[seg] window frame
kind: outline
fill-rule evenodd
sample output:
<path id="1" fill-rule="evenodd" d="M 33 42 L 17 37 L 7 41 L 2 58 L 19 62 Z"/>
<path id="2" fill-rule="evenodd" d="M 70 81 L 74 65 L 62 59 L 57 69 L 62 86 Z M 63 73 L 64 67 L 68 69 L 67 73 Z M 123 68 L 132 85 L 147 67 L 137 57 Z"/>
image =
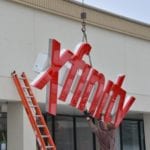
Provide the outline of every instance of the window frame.
<path id="1" fill-rule="evenodd" d="M 137 121 L 138 130 L 139 142 L 138 140 L 139 145 L 139 149 L 142 150 L 146 150 L 145 141 L 144 125 L 144 123 L 143 119 L 135 119 L 131 118 L 127 118 L 122 121 Z M 122 139 L 123 136 L 122 129 L 123 131 L 122 127 L 123 129 L 122 124 L 120 124 L 120 129 L 119 127 L 120 135 L 120 150 L 123 150 L 123 137 Z M 143 146 L 144 149 L 142 149 L 141 132 L 143 132 L 143 144 L 144 148 Z M 142 122 L 143 126 L 143 128 L 140 127 Z"/>
<path id="2" fill-rule="evenodd" d="M 47 117 L 51 117 L 52 121 L 52 128 L 51 126 L 52 130 L 52 136 L 55 142 L 55 132 L 54 134 L 55 128 L 55 117 L 59 116 L 59 117 L 63 116 L 61 117 L 71 117 L 73 120 L 73 130 L 74 146 L 74 150 L 77 150 L 77 139 L 76 124 L 76 118 L 84 118 L 84 116 L 82 115 L 75 115 L 61 114 L 57 114 L 57 116 L 52 116 L 46 113 L 45 118 L 47 122 Z M 143 133 L 143 143 L 144 149 L 145 150 L 146 150 L 145 146 L 145 142 L 144 127 L 144 123 L 143 119 L 137 119 L 127 118 L 123 120 L 128 121 L 137 121 L 138 123 L 139 142 L 139 146 L 140 150 L 143 150 L 142 148 L 141 133 L 142 131 Z M 122 145 L 123 143 L 122 134 L 123 136 L 122 131 L 122 123 L 119 128 L 120 144 L 120 150 L 123 150 L 123 145 Z M 97 149 L 96 148 L 96 137 L 93 132 L 92 136 L 93 134 L 92 140 L 93 138 L 92 144 L 93 142 L 93 150 L 99 150 Z M 141 122 L 143 124 L 143 128 L 140 127 L 141 125 L 140 126 Z"/>

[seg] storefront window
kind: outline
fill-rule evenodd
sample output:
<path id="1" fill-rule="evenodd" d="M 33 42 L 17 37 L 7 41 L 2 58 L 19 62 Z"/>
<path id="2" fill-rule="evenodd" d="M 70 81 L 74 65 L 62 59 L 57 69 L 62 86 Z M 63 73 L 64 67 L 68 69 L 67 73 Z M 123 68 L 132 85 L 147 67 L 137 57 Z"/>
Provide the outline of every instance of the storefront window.
<path id="1" fill-rule="evenodd" d="M 46 118 L 48 126 L 53 136 L 54 140 L 56 144 L 57 150 L 99 150 L 99 144 L 97 141 L 97 139 L 94 135 L 89 127 L 87 122 L 85 118 L 84 117 L 72 116 L 68 116 L 62 115 L 54 117 L 50 117 L 48 114 Z M 144 133 L 144 128 L 143 121 L 141 120 L 124 120 L 121 125 L 116 131 L 116 150 L 145 150 Z"/>
<path id="2" fill-rule="evenodd" d="M 144 129 L 144 125 L 143 121 L 141 121 L 139 122 L 140 134 L 140 139 L 141 143 L 140 141 L 141 145 L 141 150 L 145 150 L 145 142 Z"/>
<path id="3" fill-rule="evenodd" d="M 141 138 L 141 134 L 143 134 L 142 127 L 141 125 L 140 127 L 140 124 L 141 122 L 137 120 L 138 121 L 130 120 L 126 120 L 124 121 L 123 122 L 121 127 L 121 131 L 122 135 L 121 134 L 122 140 L 122 150 L 144 150 L 144 144 Z"/>
<path id="4" fill-rule="evenodd" d="M 6 150 L 7 138 L 7 122 L 6 113 L 0 113 L 0 150 Z"/>
<path id="5" fill-rule="evenodd" d="M 77 150 L 92 150 L 93 148 L 93 136 L 91 130 L 88 125 L 86 120 L 84 119 L 86 118 L 76 118 L 76 132 L 77 146 Z"/>
<path id="6" fill-rule="evenodd" d="M 55 141 L 57 146 L 57 150 L 74 150 L 74 143 L 73 128 L 73 118 L 69 117 L 56 117 L 55 120 Z"/>
<path id="7" fill-rule="evenodd" d="M 44 117 L 47 123 L 48 128 L 51 135 L 53 136 L 54 135 L 52 122 L 53 122 L 52 120 L 53 118 L 49 115 L 44 114 Z"/>

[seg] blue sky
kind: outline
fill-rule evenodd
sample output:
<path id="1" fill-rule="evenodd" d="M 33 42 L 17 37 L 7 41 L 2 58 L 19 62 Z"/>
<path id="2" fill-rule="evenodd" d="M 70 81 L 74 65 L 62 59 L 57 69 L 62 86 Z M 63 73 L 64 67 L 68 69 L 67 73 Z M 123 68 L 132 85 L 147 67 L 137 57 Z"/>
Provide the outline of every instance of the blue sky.
<path id="1" fill-rule="evenodd" d="M 110 12 L 117 14 L 142 22 L 149 24 L 150 24 L 150 0 L 84 0 L 84 3 L 88 4 L 98 8 L 103 9 Z M 76 0 L 74 1 L 82 2 L 82 0 Z"/>

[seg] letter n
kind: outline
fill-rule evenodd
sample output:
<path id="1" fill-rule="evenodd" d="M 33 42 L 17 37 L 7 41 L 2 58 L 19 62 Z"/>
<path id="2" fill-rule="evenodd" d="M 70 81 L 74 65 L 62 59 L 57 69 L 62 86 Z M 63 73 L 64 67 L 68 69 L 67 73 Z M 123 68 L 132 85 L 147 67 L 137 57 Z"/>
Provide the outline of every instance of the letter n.
<path id="1" fill-rule="evenodd" d="M 82 111 L 85 109 L 86 104 L 88 100 L 93 87 L 94 87 L 94 86 L 97 82 L 97 88 L 91 103 L 89 110 L 92 115 L 94 113 L 97 106 L 102 95 L 103 90 L 105 81 L 104 75 L 100 73 L 99 73 L 95 70 L 93 69 L 90 77 L 85 89 L 83 93 L 83 97 L 82 95 L 81 100 L 79 104 L 78 109 Z"/>

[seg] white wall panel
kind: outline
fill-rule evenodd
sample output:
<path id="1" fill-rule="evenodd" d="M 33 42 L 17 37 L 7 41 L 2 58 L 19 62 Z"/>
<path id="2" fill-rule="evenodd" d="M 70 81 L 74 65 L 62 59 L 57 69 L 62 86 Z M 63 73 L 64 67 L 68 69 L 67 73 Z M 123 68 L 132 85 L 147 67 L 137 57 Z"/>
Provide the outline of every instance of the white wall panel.
<path id="1" fill-rule="evenodd" d="M 126 53 L 126 67 L 127 69 L 128 87 L 127 87 L 129 91 L 133 93 L 137 93 L 141 94 L 148 95 L 150 96 L 150 68 L 149 70 L 150 62 L 150 42 L 136 39 L 132 38 L 128 38 L 127 40 Z"/>
<path id="2" fill-rule="evenodd" d="M 28 118 L 24 109 L 21 103 L 15 102 L 11 103 L 8 103 L 7 108 L 8 106 L 7 119 L 7 149 L 10 150 L 25 150 L 29 149 L 36 150 L 36 143 L 35 136 Z"/>
<path id="3" fill-rule="evenodd" d="M 31 72 L 31 65 L 33 62 L 34 41 L 33 37 L 34 33 L 34 25 L 34 11 L 30 9 L 25 8 L 15 4 L 7 2 L 8 1 L 0 1 L 0 21 L 1 19 L 0 28 L 0 69 L 1 67 L 0 75 L 10 76 L 10 73 L 15 69 L 20 72 L 24 71 Z"/>
<path id="4" fill-rule="evenodd" d="M 93 48 L 92 52 L 92 59 L 94 67 L 96 68 L 105 74 L 107 79 L 111 79 L 114 80 L 117 76 L 117 75 L 121 73 L 125 73 L 125 61 L 124 54 L 125 36 L 117 33 L 102 29 L 93 27 L 89 27 L 89 41 L 91 44 Z"/>
<path id="5" fill-rule="evenodd" d="M 33 66 L 37 56 L 39 52 L 47 52 L 48 48 L 48 44 L 49 38 L 55 38 L 62 43 L 62 48 L 68 48 L 73 50 L 76 45 L 81 41 L 82 37 L 81 30 L 81 23 L 76 21 L 67 19 L 53 14 L 47 13 L 6 1 L 0 0 L 0 18 L 1 22 L 0 27 L 0 70 L 1 84 L 5 87 L 0 87 L 1 91 L 0 95 L 0 99 L 10 100 L 10 98 L 13 100 L 18 100 L 18 96 L 12 93 L 14 90 L 10 80 L 6 81 L 7 77 L 10 77 L 10 73 L 14 70 L 20 73 L 20 72 L 25 71 L 31 80 L 37 75 L 33 71 Z M 121 73 L 126 73 L 126 78 L 124 86 L 127 90 L 127 91 L 133 95 L 138 95 L 142 96 L 147 102 L 150 98 L 150 79 L 149 81 L 150 73 L 149 69 L 150 63 L 150 42 L 135 38 L 122 34 L 93 26 L 88 25 L 87 28 L 88 40 L 92 46 L 91 56 L 93 65 L 93 67 L 104 74 L 107 80 L 109 79 L 113 81 L 116 79 L 117 75 Z M 45 102 L 45 92 L 36 92 L 39 96 L 41 101 Z M 142 110 L 138 107 L 137 111 L 140 110 L 140 111 L 145 110 L 142 106 Z M 3 93 L 5 91 L 9 91 L 11 92 Z M 138 101 L 138 105 L 139 107 L 139 99 Z"/>

